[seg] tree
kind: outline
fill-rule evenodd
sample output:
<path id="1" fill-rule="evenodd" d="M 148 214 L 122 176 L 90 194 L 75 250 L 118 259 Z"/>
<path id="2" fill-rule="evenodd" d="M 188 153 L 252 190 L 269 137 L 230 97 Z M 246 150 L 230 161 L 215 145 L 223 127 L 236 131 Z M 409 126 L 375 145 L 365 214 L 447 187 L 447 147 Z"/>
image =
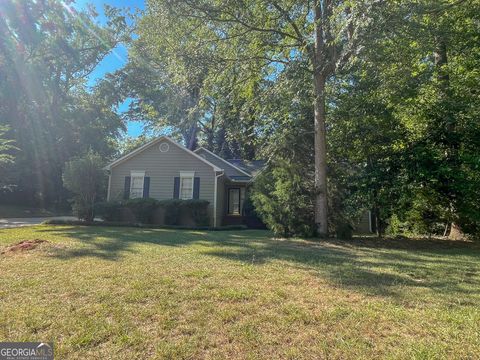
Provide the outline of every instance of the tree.
<path id="1" fill-rule="evenodd" d="M 8 127 L 4 126 L 0 126 L 0 185 L 0 189 L 5 188 L 9 184 L 7 174 L 7 166 L 13 164 L 15 158 L 12 152 L 17 149 L 14 145 L 14 141 L 6 136 L 8 132 Z"/>
<path id="2" fill-rule="evenodd" d="M 449 1 L 426 1 L 403 1 L 390 3 L 385 14 L 379 14 L 376 22 L 379 36 L 367 38 L 366 46 L 357 58 L 350 72 L 336 77 L 331 107 L 330 142 L 330 163 L 337 168 L 346 168 L 345 183 L 350 183 L 346 203 L 369 204 L 376 215 L 380 231 L 385 229 L 391 219 L 402 224 L 402 230 L 416 234 L 434 229 L 438 235 L 440 229 L 453 222 L 461 223 L 470 233 L 478 228 L 479 215 L 478 204 L 473 200 L 479 197 L 478 145 L 478 97 L 474 96 L 474 79 L 479 79 L 475 69 L 479 64 L 477 39 L 479 30 L 473 25 L 478 17 L 479 2 Z"/>
<path id="3" fill-rule="evenodd" d="M 258 114 L 259 118 L 264 120 L 259 127 L 263 131 L 257 131 L 257 136 L 264 145 L 260 152 L 261 157 L 267 160 L 267 166 L 255 180 L 251 196 L 257 213 L 268 227 L 276 234 L 284 237 L 297 236 L 313 236 L 316 232 L 314 213 L 314 200 L 315 196 L 314 181 L 314 155 L 311 151 L 314 145 L 313 122 L 313 110 L 311 102 L 311 87 L 305 87 L 304 83 L 309 81 L 309 74 L 298 68 L 303 65 L 299 63 L 286 69 L 275 81 L 268 85 L 268 96 L 263 96 L 256 100 L 264 115 Z"/>
<path id="4" fill-rule="evenodd" d="M 162 14 L 162 19 L 170 19 L 175 22 L 175 29 L 178 40 L 177 45 L 188 58 L 200 63 L 215 64 L 222 74 L 233 74 L 228 69 L 240 74 L 237 80 L 241 82 L 254 73 L 273 78 L 290 64 L 303 59 L 304 68 L 311 76 L 313 90 L 311 99 L 315 106 L 314 120 L 315 142 L 314 148 L 315 158 L 315 217 L 319 235 L 324 236 L 328 233 L 327 211 L 326 136 L 325 85 L 329 78 L 346 65 L 350 57 L 355 54 L 366 33 L 364 29 L 369 20 L 374 2 L 321 0 L 302 3 L 290 0 L 280 1 L 205 1 L 201 0 L 183 1 L 171 1 L 157 0 L 150 3 L 152 14 L 158 13 Z"/>
<path id="5" fill-rule="evenodd" d="M 478 203 L 480 185 L 479 140 L 478 68 L 480 64 L 478 42 L 479 1 L 447 0 L 350 1 L 320 0 L 310 2 L 255 0 L 238 1 L 172 0 L 151 0 L 137 27 L 138 38 L 133 42 L 129 65 L 110 79 L 112 86 L 125 92 L 121 96 L 135 98 L 129 115 L 137 119 L 146 118 L 149 125 L 183 137 L 186 144 L 200 143 L 225 156 L 264 157 L 270 164 L 257 188 L 257 206 L 282 233 L 303 232 L 301 224 L 310 226 L 313 212 L 318 234 L 324 236 L 332 226 L 343 221 L 351 223 L 365 209 L 373 210 L 380 236 L 397 222 L 409 231 L 438 231 L 438 224 L 460 224 L 471 233 L 480 229 L 480 209 Z M 291 220 L 297 211 L 302 214 L 300 223 Z M 285 204 L 300 204 L 293 211 Z M 310 195 L 313 202 L 304 201 Z"/>
<path id="6" fill-rule="evenodd" d="M 118 140 L 116 147 L 118 149 L 118 153 L 116 157 L 118 158 L 125 155 L 146 144 L 154 139 L 154 137 L 145 135 L 144 134 L 137 137 L 132 137 L 128 136 Z"/>
<path id="7" fill-rule="evenodd" d="M 0 124 L 9 126 L 11 136 L 19 150 L 9 172 L 15 187 L 13 197 L 15 203 L 39 203 L 44 206 L 62 205 L 68 195 L 63 191 L 61 178 L 63 163 L 73 156 L 84 153 L 91 147 L 106 157 L 114 153 L 113 140 L 124 126 L 122 120 L 115 111 L 116 103 L 98 93 L 97 89 L 90 89 L 87 84 L 89 75 L 118 42 L 125 39 L 127 28 L 124 19 L 116 9 L 106 9 L 110 19 L 105 26 L 97 25 L 93 11 L 77 11 L 70 6 L 70 2 L 21 0 L 7 0 L 0 3 Z"/>
<path id="8" fill-rule="evenodd" d="M 381 85 L 377 88 L 384 93 L 395 116 L 406 130 L 404 146 L 404 159 L 402 163 L 406 176 L 405 181 L 421 191 L 413 191 L 418 197 L 409 196 L 410 200 L 402 203 L 408 208 L 421 202 L 423 208 L 442 209 L 435 212 L 437 223 L 462 223 L 466 229 L 478 229 L 480 210 L 476 201 L 480 184 L 478 175 L 479 125 L 478 98 L 475 94 L 473 82 L 480 80 L 477 69 L 480 64 L 477 25 L 480 2 L 447 0 L 441 1 L 422 0 L 417 2 L 400 2 L 396 11 L 400 20 L 390 32 L 388 41 L 380 42 L 375 54 L 370 53 L 368 58 L 376 63 Z M 401 213 L 408 214 L 407 210 L 399 209 Z M 399 51 L 403 57 L 398 58 Z"/>
<path id="9" fill-rule="evenodd" d="M 143 121 L 148 129 L 158 133 L 167 133 L 184 141 L 187 147 L 194 148 L 199 143 L 208 148 L 229 156 L 251 159 L 255 158 L 255 146 L 252 142 L 255 118 L 252 114 L 252 108 L 248 109 L 249 92 L 245 83 L 236 80 L 238 69 L 226 68 L 215 60 L 215 50 L 207 46 L 201 46 L 193 40 L 205 37 L 210 30 L 199 21 L 193 24 L 179 22 L 174 16 L 169 16 L 168 4 L 151 2 L 148 10 L 138 21 L 135 31 L 138 36 L 131 44 L 129 55 L 129 63 L 122 69 L 106 78 L 104 87 L 126 98 L 133 99 L 126 115 L 127 119 Z"/>
<path id="10" fill-rule="evenodd" d="M 66 163 L 62 177 L 65 188 L 74 193 L 73 204 L 74 213 L 81 219 L 88 222 L 93 221 L 95 217 L 94 206 L 99 197 L 104 193 L 105 187 L 105 173 L 102 168 L 103 166 L 103 161 L 101 156 L 90 150 L 87 154 L 82 157 L 75 158 Z"/>

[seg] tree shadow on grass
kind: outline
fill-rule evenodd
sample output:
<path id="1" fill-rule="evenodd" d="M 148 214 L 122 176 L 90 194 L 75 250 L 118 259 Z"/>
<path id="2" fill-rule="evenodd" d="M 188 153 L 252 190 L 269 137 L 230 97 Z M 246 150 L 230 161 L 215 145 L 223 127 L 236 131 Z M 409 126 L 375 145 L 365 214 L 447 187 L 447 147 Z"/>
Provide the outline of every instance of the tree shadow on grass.
<path id="1" fill-rule="evenodd" d="M 270 232 L 254 230 L 216 232 L 162 229 L 79 227 L 51 227 L 38 230 L 78 241 L 78 246 L 68 247 L 51 256 L 65 260 L 81 257 L 97 257 L 102 259 L 116 261 L 121 259 L 124 255 L 138 251 L 137 245 L 148 244 L 161 246 L 178 247 L 198 245 L 198 252 L 206 256 L 216 257 L 239 263 L 260 266 L 275 262 L 286 267 L 295 267 L 301 270 L 310 271 L 336 285 L 344 288 L 358 290 L 368 294 L 385 296 L 400 299 L 405 291 L 422 288 L 453 298 L 462 297 L 468 302 L 479 301 L 480 289 L 480 252 L 475 244 L 461 243 L 440 243 L 434 242 L 408 243 L 416 240 L 408 240 L 404 243 L 371 239 L 363 240 L 343 241 L 327 240 L 323 241 L 287 240 L 272 239 Z"/>
<path id="2" fill-rule="evenodd" d="M 388 252 L 388 248 L 383 248 L 381 252 L 371 248 L 350 246 L 344 247 L 335 242 L 324 241 L 321 245 L 315 244 L 299 247 L 288 242 L 279 242 L 273 243 L 267 240 L 265 246 L 252 248 L 247 246 L 241 250 L 231 251 L 227 249 L 207 251 L 205 253 L 211 255 L 252 264 L 262 264 L 272 261 L 279 260 L 302 269 L 315 271 L 319 276 L 326 278 L 331 282 L 345 288 L 361 289 L 365 292 L 373 295 L 392 296 L 398 296 L 408 288 L 427 288 L 437 293 L 480 296 L 480 254 L 455 251 L 455 255 L 447 250 L 417 251 L 402 250 L 392 254 Z M 466 289 L 465 285 L 479 285 Z M 445 259 L 448 255 L 454 259 Z M 443 269 L 439 274 L 438 269 Z"/>
<path id="3" fill-rule="evenodd" d="M 121 227 L 116 228 L 92 227 L 56 227 L 42 228 L 37 231 L 47 233 L 57 236 L 67 237 L 77 242 L 74 246 L 59 249 L 51 256 L 64 260 L 82 257 L 96 257 L 107 260 L 120 260 L 128 253 L 132 253 L 136 252 L 135 245 L 143 243 L 148 244 L 155 244 L 165 246 L 181 246 L 189 244 L 199 237 L 200 233 L 182 231 L 182 235 L 178 236 L 174 230 L 154 229 L 145 229 Z"/>

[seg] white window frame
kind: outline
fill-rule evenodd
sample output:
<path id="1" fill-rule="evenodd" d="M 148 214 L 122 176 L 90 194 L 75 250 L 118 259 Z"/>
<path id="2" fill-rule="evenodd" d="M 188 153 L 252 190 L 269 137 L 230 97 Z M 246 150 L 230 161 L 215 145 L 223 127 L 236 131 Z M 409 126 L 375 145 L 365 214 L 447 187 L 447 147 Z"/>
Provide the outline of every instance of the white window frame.
<path id="1" fill-rule="evenodd" d="M 131 171 L 130 176 L 130 194 L 129 198 L 133 199 L 136 198 L 142 198 L 143 196 L 144 187 L 145 183 L 145 171 Z M 141 192 L 140 196 L 133 196 L 136 194 L 132 193 L 134 182 L 134 178 L 142 178 L 142 185 Z"/>
<path id="2" fill-rule="evenodd" d="M 194 186 L 194 182 L 195 172 L 193 171 L 180 171 L 180 175 L 179 194 L 179 199 L 184 200 L 194 199 L 193 198 Z M 182 197 L 182 192 L 183 194 L 182 188 L 184 179 L 191 179 L 191 184 L 192 184 L 191 188 L 191 192 L 189 196 L 190 197 Z"/>

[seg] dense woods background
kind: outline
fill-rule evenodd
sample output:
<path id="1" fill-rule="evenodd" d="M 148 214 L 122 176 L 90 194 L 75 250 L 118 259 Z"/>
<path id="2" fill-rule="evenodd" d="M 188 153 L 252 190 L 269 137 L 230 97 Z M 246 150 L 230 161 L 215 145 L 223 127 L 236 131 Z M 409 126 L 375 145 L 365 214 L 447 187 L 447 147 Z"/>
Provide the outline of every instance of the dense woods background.
<path id="1" fill-rule="evenodd" d="M 108 24 L 99 26 L 93 11 L 79 12 L 72 9 L 70 2 L 0 0 L 0 201 L 61 207 L 70 195 L 62 186 L 61 174 L 65 161 L 93 150 L 106 161 L 147 141 L 148 137 L 120 140 L 126 121 L 142 121 L 153 134 L 167 133 L 191 148 L 202 145 L 226 158 L 266 159 L 269 165 L 257 181 L 251 198 L 258 212 L 271 228 L 284 235 L 312 235 L 326 231 L 321 212 L 328 194 L 328 231 L 352 225 L 364 210 L 373 210 L 379 233 L 427 234 L 480 233 L 480 0 L 353 1 L 342 0 L 292 1 L 149 0 L 145 12 L 138 15 L 130 29 L 121 10 L 107 8 Z M 129 59 L 124 68 L 107 76 L 90 89 L 86 84 L 89 74 L 119 41 L 129 45 Z M 119 116 L 117 106 L 127 98 L 133 99 L 128 112 Z M 327 182 L 324 189 L 323 171 Z"/>

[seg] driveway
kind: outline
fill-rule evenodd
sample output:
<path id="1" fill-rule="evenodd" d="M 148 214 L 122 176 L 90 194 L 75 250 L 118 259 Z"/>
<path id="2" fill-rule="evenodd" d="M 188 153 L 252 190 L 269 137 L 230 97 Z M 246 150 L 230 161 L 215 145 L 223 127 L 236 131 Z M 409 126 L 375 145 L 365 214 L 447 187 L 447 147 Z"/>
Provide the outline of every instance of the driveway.
<path id="1" fill-rule="evenodd" d="M 67 216 L 61 216 L 59 217 L 43 217 L 21 218 L 0 218 L 0 229 L 9 228 L 38 225 L 47 220 L 55 219 L 68 220 L 77 220 L 77 217 Z"/>

